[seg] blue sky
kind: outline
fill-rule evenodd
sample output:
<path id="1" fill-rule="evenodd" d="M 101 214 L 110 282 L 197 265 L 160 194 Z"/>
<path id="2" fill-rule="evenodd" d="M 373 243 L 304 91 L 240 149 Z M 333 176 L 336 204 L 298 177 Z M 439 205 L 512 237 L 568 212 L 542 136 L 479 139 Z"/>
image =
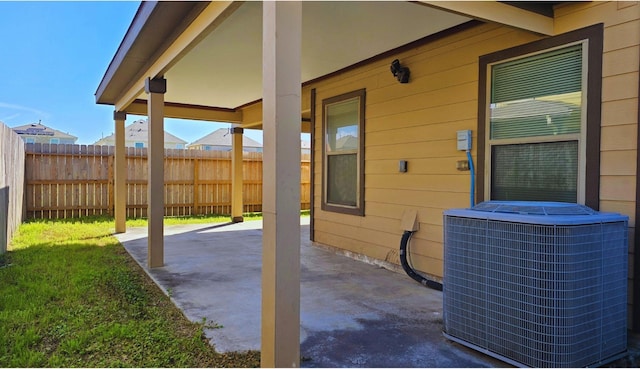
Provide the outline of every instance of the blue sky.
<path id="1" fill-rule="evenodd" d="M 126 1 L 68 2 L 10 2 L 0 1 L 0 120 L 10 127 L 38 122 L 78 137 L 78 144 L 91 144 L 114 131 L 113 106 L 96 105 L 94 94 L 103 75 L 138 8 L 139 2 Z M 165 119 L 165 130 L 191 143 L 218 128 L 230 125 L 171 119 Z M 261 131 L 245 130 L 248 136 L 262 143 Z M 126 124 L 145 117 L 128 116 Z"/>

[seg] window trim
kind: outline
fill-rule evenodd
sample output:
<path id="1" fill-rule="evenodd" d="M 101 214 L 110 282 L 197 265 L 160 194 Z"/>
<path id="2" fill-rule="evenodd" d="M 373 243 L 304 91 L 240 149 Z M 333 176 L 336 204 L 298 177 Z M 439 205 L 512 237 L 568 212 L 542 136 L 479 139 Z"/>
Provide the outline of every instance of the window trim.
<path id="1" fill-rule="evenodd" d="M 365 129 L 365 116 L 366 94 L 365 89 L 361 89 L 322 100 L 322 193 L 321 210 L 353 215 L 364 216 L 364 193 L 365 189 L 364 182 L 365 178 L 364 171 L 365 162 L 364 157 L 365 139 L 364 135 Z M 357 161 L 358 167 L 358 176 L 357 193 L 356 198 L 357 202 L 356 206 L 351 206 L 327 203 L 327 167 L 328 163 L 326 149 L 326 141 L 327 137 L 326 132 L 327 127 L 326 116 L 327 106 L 333 104 L 358 97 L 360 99 L 359 106 L 358 139 Z"/>
<path id="2" fill-rule="evenodd" d="M 490 174 L 484 178 L 485 184 L 485 196 L 490 198 L 493 186 L 492 180 L 493 176 L 492 159 L 493 151 L 491 147 L 505 145 L 519 145 L 571 141 L 577 141 L 578 145 L 578 166 L 577 170 L 576 199 L 578 203 L 584 204 L 585 194 L 585 188 L 584 184 L 586 161 L 586 133 L 587 129 L 586 124 L 587 116 L 586 108 L 588 105 L 586 92 L 588 87 L 587 83 L 588 63 L 588 42 L 586 39 L 575 42 L 537 51 L 532 53 L 517 56 L 512 58 L 487 64 L 487 94 L 489 101 L 492 91 L 492 67 L 515 60 L 520 60 L 541 55 L 565 48 L 569 48 L 576 45 L 581 45 L 581 63 L 582 67 L 581 74 L 582 83 L 580 92 L 584 92 L 581 97 L 581 104 L 580 108 L 581 112 L 580 133 L 571 133 L 552 136 L 531 136 L 511 138 L 492 139 L 490 129 L 491 124 L 490 117 L 490 109 L 487 109 L 485 118 L 487 134 L 485 144 L 487 148 L 485 155 L 485 161 Z M 489 106 L 491 101 L 486 102 Z"/>
<path id="3" fill-rule="evenodd" d="M 580 152 L 584 154 L 584 165 L 579 171 L 584 170 L 584 175 L 578 180 L 584 182 L 578 190 L 578 198 L 580 199 L 580 191 L 584 192 L 584 204 L 596 210 L 599 210 L 600 156 L 600 132 L 601 110 L 603 31 L 603 24 L 602 23 L 563 34 L 481 56 L 479 60 L 478 129 L 477 175 L 476 184 L 477 192 L 476 197 L 479 202 L 487 198 L 490 188 L 486 179 L 489 167 L 488 160 L 489 147 L 487 147 L 488 137 L 487 126 L 489 91 L 491 86 L 490 75 L 490 69 L 491 65 L 567 46 L 585 41 L 583 58 L 585 58 L 588 72 L 583 70 L 583 75 L 586 75 L 586 88 L 583 99 L 587 104 L 582 108 L 586 120 L 584 132 L 580 133 L 585 142 L 580 144 Z"/>

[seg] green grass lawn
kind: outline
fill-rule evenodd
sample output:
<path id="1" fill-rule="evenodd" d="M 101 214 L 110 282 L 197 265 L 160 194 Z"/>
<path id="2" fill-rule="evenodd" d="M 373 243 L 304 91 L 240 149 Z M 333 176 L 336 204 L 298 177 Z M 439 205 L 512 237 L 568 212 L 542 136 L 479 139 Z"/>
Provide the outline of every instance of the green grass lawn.
<path id="1" fill-rule="evenodd" d="M 10 246 L 10 251 L 0 256 L 0 367 L 259 367 L 259 352 L 217 354 L 203 337 L 203 324 L 215 325 L 215 321 L 198 324 L 190 323 L 131 258 L 113 236 L 113 220 L 106 218 L 85 218 L 73 220 L 47 221 L 33 221 L 21 225 Z M 174 222 L 210 222 L 211 218 L 188 220 L 167 219 L 167 224 Z M 128 222 L 129 226 L 146 225 L 134 220 Z M 227 216 L 219 221 L 229 221 Z"/>

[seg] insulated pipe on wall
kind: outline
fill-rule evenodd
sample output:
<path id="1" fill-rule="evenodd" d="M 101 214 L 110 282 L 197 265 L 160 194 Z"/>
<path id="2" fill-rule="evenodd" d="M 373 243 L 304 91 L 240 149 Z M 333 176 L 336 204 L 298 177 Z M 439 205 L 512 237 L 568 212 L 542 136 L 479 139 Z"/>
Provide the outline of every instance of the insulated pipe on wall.
<path id="1" fill-rule="evenodd" d="M 466 150 L 466 152 L 468 160 L 470 173 L 470 206 L 472 209 L 475 205 L 475 173 L 473 161 L 470 151 L 471 150 Z"/>
<path id="2" fill-rule="evenodd" d="M 414 232 L 412 231 L 405 230 L 402 237 L 400 247 L 400 258 L 401 264 L 405 272 L 413 279 L 425 286 L 439 291 L 443 291 L 443 285 L 438 282 L 430 280 L 422 276 L 415 271 L 408 262 L 407 258 L 408 250 L 408 245 L 411 237 Z"/>

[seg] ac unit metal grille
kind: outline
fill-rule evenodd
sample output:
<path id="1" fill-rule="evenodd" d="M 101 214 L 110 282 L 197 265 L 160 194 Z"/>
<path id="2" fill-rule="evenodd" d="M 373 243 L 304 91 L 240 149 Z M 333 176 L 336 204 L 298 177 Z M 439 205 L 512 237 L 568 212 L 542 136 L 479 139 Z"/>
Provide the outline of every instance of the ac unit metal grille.
<path id="1" fill-rule="evenodd" d="M 593 224 L 536 224 L 487 219 L 486 213 L 479 217 L 452 216 L 445 212 L 444 315 L 445 333 L 448 337 L 516 365 L 538 367 L 575 367 L 599 365 L 616 358 L 627 351 L 626 311 L 627 297 L 627 217 L 620 216 L 619 221 L 601 222 L 596 216 Z"/>

